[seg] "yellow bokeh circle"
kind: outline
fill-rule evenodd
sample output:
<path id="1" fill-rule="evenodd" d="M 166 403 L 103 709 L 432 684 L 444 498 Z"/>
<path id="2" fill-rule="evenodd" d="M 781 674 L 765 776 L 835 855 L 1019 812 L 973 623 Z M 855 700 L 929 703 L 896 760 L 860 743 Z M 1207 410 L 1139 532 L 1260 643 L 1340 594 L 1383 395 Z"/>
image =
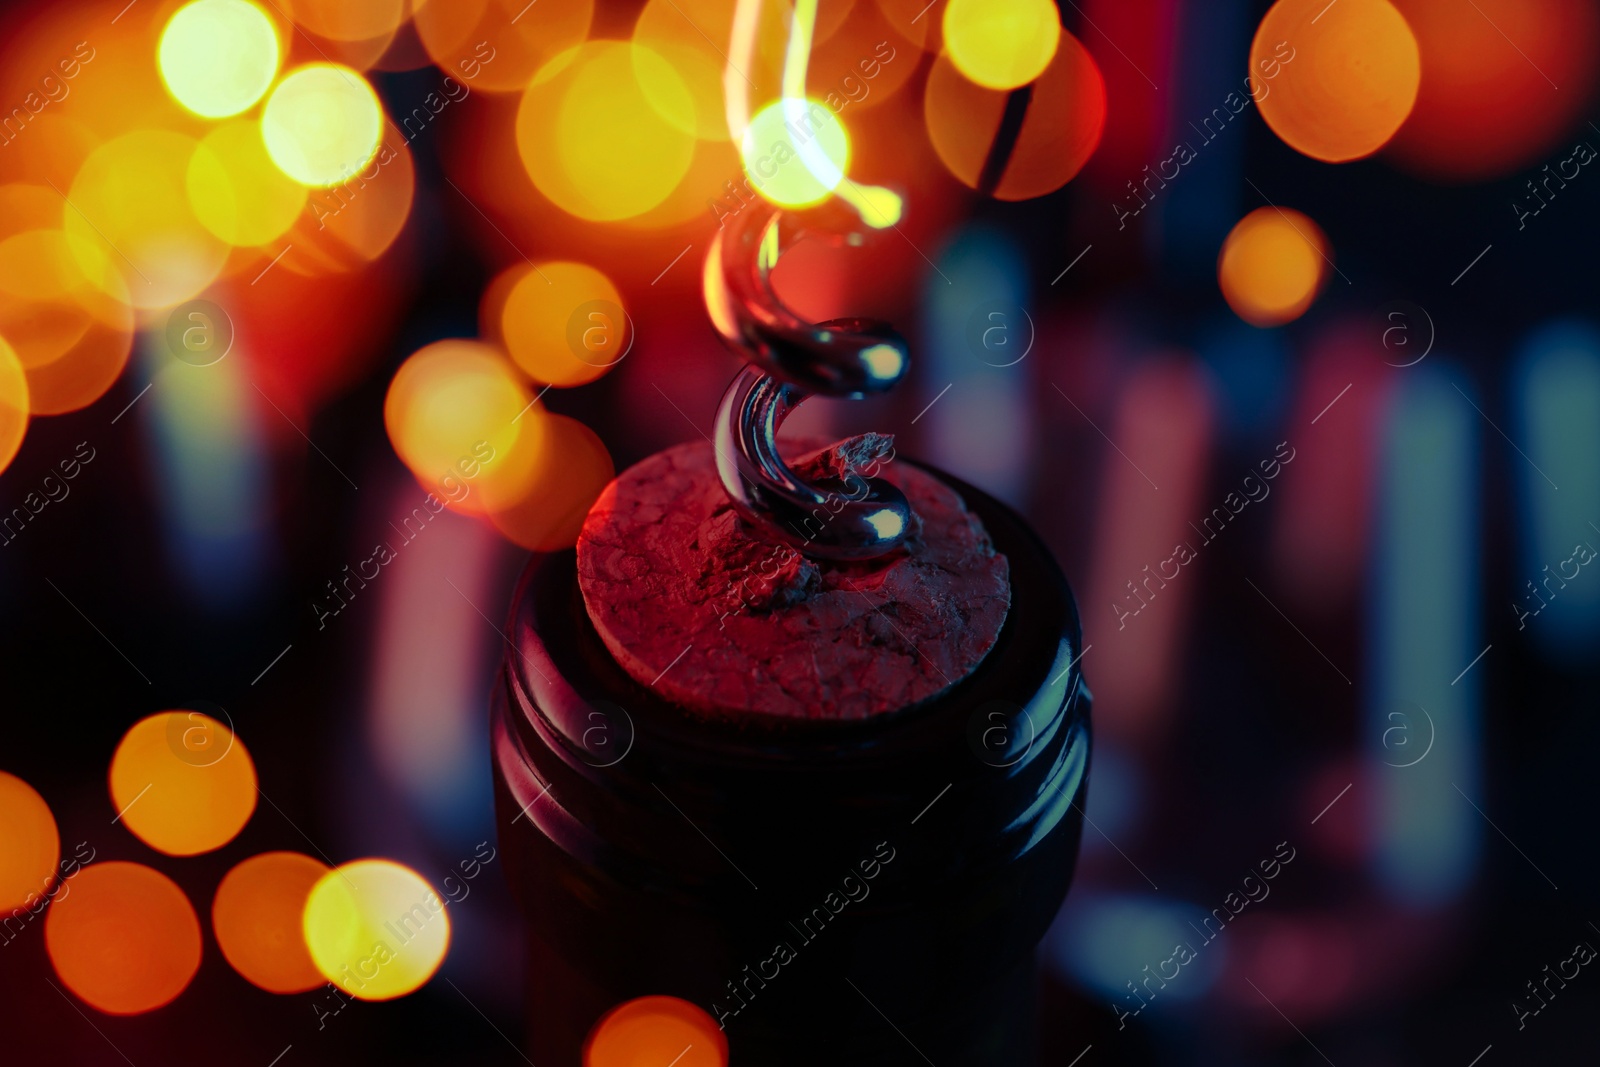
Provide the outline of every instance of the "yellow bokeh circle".
<path id="1" fill-rule="evenodd" d="M 257 780 L 253 762 L 243 744 L 223 722 L 194 710 L 161 711 L 138 722 L 126 733 L 112 757 L 109 778 L 111 799 L 119 820 L 150 847 L 170 855 L 193 855 L 214 850 L 230 842 L 248 821 L 256 806 Z"/>
<path id="2" fill-rule="evenodd" d="M 765 107 L 751 121 L 743 136 L 742 153 L 749 182 L 764 198 L 782 206 L 801 207 L 816 204 L 827 198 L 846 178 L 850 155 L 849 136 L 832 110 L 814 100 L 780 99 Z"/>
<path id="3" fill-rule="evenodd" d="M 1028 84 L 1046 70 L 1057 50 L 1062 30 L 1057 6 L 1050 0 L 949 0 L 943 17 L 944 46 L 957 69 L 976 84 L 990 89 L 1009 90 Z"/>
<path id="4" fill-rule="evenodd" d="M 288 176 L 307 186 L 322 187 L 348 182 L 375 156 L 382 136 L 383 110 L 374 89 L 359 72 L 331 62 L 303 65 L 285 76 L 269 95 L 262 118 L 262 132 L 269 156 Z"/>
<path id="5" fill-rule="evenodd" d="M 217 126 L 199 143 L 187 166 L 186 190 L 195 215 L 206 229 L 231 245 L 245 247 L 261 245 L 287 232 L 295 223 L 307 201 L 306 187 L 286 176 L 270 159 L 257 123 L 247 120 L 237 120 Z"/>
<path id="6" fill-rule="evenodd" d="M 474 514 L 515 499 L 543 444 L 544 414 L 524 379 L 499 350 L 481 342 L 451 339 L 430 344 L 409 357 L 393 377 L 385 399 L 384 420 L 393 448 L 420 483 L 442 501 Z"/>
<path id="7" fill-rule="evenodd" d="M 142 129 L 123 134 L 95 148 L 79 169 L 61 216 L 72 253 L 83 275 L 110 296 L 144 309 L 169 307 L 197 295 L 215 279 L 227 257 L 229 247 L 201 224 L 190 205 L 187 190 L 188 165 L 198 141 L 170 130 Z"/>
<path id="8" fill-rule="evenodd" d="M 565 212 L 589 221 L 614 221 L 640 215 L 667 199 L 688 171 L 695 148 L 695 102 L 682 78 L 668 61 L 646 46 L 616 41 L 593 41 L 565 52 L 541 68 L 524 93 L 517 115 L 516 136 L 521 159 L 535 187 Z"/>
<path id="9" fill-rule="evenodd" d="M 158 66 L 169 92 L 180 104 L 204 118 L 219 118 L 239 114 L 254 105 L 265 94 L 277 73 L 280 56 L 279 42 L 273 24 L 261 8 L 245 0 L 197 0 L 175 11 L 162 33 L 158 49 Z"/>
<path id="10" fill-rule="evenodd" d="M 443 901 L 422 876 L 400 864 L 384 859 L 362 859 L 336 867 L 323 876 L 312 889 L 305 906 L 302 924 L 305 942 L 315 966 L 326 979 L 353 996 L 365 1000 L 388 1000 L 413 992 L 427 982 L 442 963 L 450 944 L 450 921 Z"/>
<path id="11" fill-rule="evenodd" d="M 678 0 L 648 0 L 640 11 L 633 32 L 632 41 L 669 62 L 693 98 L 692 116 L 666 112 L 669 123 L 690 120 L 680 127 L 704 140 L 723 142 L 730 140 L 724 83 L 729 61 L 729 51 L 738 0 L 699 0 L 689 8 Z M 735 59 L 739 72 L 752 86 L 777 85 L 783 68 L 792 14 L 789 3 L 765 3 L 754 6 L 751 55 Z M 831 2 L 821 6 L 824 18 L 831 12 L 848 14 L 848 6 Z"/>

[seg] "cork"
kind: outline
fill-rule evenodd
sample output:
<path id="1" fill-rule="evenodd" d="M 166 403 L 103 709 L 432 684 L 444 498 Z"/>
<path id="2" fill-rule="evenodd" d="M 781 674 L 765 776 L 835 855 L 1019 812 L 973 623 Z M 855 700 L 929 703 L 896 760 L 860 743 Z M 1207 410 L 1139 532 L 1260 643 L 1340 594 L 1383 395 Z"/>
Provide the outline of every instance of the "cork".
<path id="1" fill-rule="evenodd" d="M 813 484 L 838 484 L 843 473 L 864 470 L 895 484 L 906 494 L 916 516 L 905 545 L 886 557 L 852 564 L 817 560 L 763 536 L 733 509 L 718 479 L 709 443 L 684 444 L 654 455 L 618 475 L 590 511 L 577 543 L 578 578 L 587 613 L 610 653 L 634 680 L 699 716 L 739 720 L 861 720 L 915 708 L 972 674 L 997 641 L 1010 605 L 1009 564 L 956 491 L 919 466 L 890 460 L 892 438 L 868 435 L 809 450 L 789 462 Z M 829 521 L 824 507 L 814 521 Z"/>

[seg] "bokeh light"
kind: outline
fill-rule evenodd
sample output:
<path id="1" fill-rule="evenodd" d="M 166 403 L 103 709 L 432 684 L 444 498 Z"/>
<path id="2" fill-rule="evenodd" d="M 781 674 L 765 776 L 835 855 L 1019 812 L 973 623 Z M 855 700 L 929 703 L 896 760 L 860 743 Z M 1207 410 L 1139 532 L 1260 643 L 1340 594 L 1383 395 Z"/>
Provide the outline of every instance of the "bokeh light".
<path id="1" fill-rule="evenodd" d="M 28 381 L 30 406 L 33 415 L 56 415 L 78 410 L 93 403 L 106 393 L 118 379 L 129 358 L 133 337 L 133 314 L 131 309 L 96 292 L 83 301 L 95 308 L 105 308 L 105 314 L 93 313 L 76 342 L 59 356 L 40 363 L 32 363 L 19 352 Z"/>
<path id="2" fill-rule="evenodd" d="M 941 7 L 948 0 L 935 0 L 930 4 L 915 3 L 908 0 L 871 0 L 900 37 L 916 43 L 922 51 L 936 53 L 943 49 L 943 11 Z"/>
<path id="3" fill-rule="evenodd" d="M 692 121 L 683 128 L 703 139 L 725 141 L 730 138 L 724 96 L 724 80 L 728 62 L 727 45 L 731 36 L 737 0 L 704 0 L 686 8 L 677 0 L 649 0 L 639 15 L 631 40 L 667 60 L 687 88 L 693 103 Z M 788 29 L 787 4 L 763 4 L 756 17 L 754 61 L 740 66 L 745 76 L 756 85 L 776 85 L 784 60 Z M 684 117 L 670 112 L 665 115 L 669 122 L 679 122 Z"/>
<path id="4" fill-rule="evenodd" d="M 406 18 L 407 0 L 294 0 L 292 11 L 296 23 L 313 33 L 332 41 L 355 42 L 391 38 Z"/>
<path id="5" fill-rule="evenodd" d="M 1301 212 L 1266 206 L 1250 213 L 1235 226 L 1224 242 L 1218 265 L 1219 284 L 1228 303 L 1241 318 L 1259 327 L 1279 326 L 1300 317 L 1310 307 L 1328 274 L 1328 242 L 1319 227 Z"/>
<path id="6" fill-rule="evenodd" d="M 600 437 L 579 420 L 557 415 L 546 416 L 541 446 L 521 485 L 515 488 L 516 497 L 491 509 L 488 516 L 496 528 L 511 541 L 531 551 L 550 552 L 574 546 L 589 510 L 615 475 L 615 464 Z"/>
<path id="7" fill-rule="evenodd" d="M 1410 113 L 1417 96 L 1421 74 L 1418 44 L 1403 15 L 1387 0 L 1343 0 L 1331 5 L 1322 0 L 1278 0 L 1261 21 L 1251 46 L 1249 71 L 1253 84 L 1266 84 L 1269 89 L 1258 101 L 1262 117 L 1284 142 L 1312 159 L 1341 163 L 1373 154 L 1392 138 Z M 1268 82 L 1260 80 L 1271 69 L 1278 74 Z"/>
<path id="8" fill-rule="evenodd" d="M 1008 202 L 1042 196 L 1059 188 L 1076 176 L 1098 147 L 1105 125 L 1107 109 L 1105 84 L 1096 62 L 1076 37 L 1063 31 L 1054 57 L 1034 88 L 1020 130 L 991 195 Z M 975 85 L 960 73 L 948 55 L 941 55 L 934 65 L 925 89 L 924 116 L 930 140 L 944 165 L 965 185 L 978 189 L 1004 120 L 1009 94 Z"/>
<path id="9" fill-rule="evenodd" d="M 91 320 L 90 312 L 73 298 L 86 283 L 73 264 L 66 237 L 60 229 L 40 228 L 15 233 L 0 240 L 0 335 L 6 338 L 25 368 L 44 364 L 61 356 L 82 337 Z"/>
<path id="10" fill-rule="evenodd" d="M 443 500 L 473 514 L 517 499 L 543 443 L 545 414 L 525 382 L 499 350 L 474 340 L 444 340 L 425 347 L 405 361 L 392 379 L 385 401 L 384 419 L 392 446 L 420 483 Z M 453 488 L 465 485 L 467 493 Z"/>
<path id="11" fill-rule="evenodd" d="M 198 141 L 175 131 L 150 129 L 129 132 L 104 143 L 89 155 L 76 177 L 61 216 L 79 270 L 106 293 L 140 308 L 168 307 L 198 294 L 219 274 L 229 249 L 197 220 L 187 195 L 187 167 Z"/>
<path id="12" fill-rule="evenodd" d="M 60 226 L 62 213 L 62 197 L 47 185 L 19 181 L 0 185 L 0 237 L 7 238 L 30 230 Z"/>
<path id="13" fill-rule="evenodd" d="M 679 128 L 707 140 L 727 140 L 729 136 L 723 104 L 723 75 L 727 60 L 712 42 L 729 40 L 735 0 L 721 0 L 703 5 L 708 10 L 696 13 L 709 24 L 688 19 L 672 0 L 649 0 L 641 11 L 634 27 L 633 42 L 669 63 L 691 98 L 691 108 L 687 114 L 669 113 L 663 116 L 670 123 L 683 123 Z M 700 33 L 715 34 L 708 39 Z"/>
<path id="14" fill-rule="evenodd" d="M 615 41 L 596 41 L 564 54 L 544 67 L 528 86 L 517 113 L 516 136 L 521 159 L 536 188 L 565 212 L 590 221 L 610 221 L 638 216 L 665 200 L 687 173 L 694 151 L 694 101 L 680 76 L 664 58 L 643 46 Z"/>
<path id="15" fill-rule="evenodd" d="M 323 977 L 351 995 L 364 1000 L 387 1000 L 413 992 L 427 982 L 442 963 L 450 944 L 450 922 L 444 902 L 418 873 L 400 864 L 384 859 L 363 859 L 344 864 L 324 874 L 310 892 L 303 916 L 304 939 L 315 965 Z"/>
<path id="16" fill-rule="evenodd" d="M 838 33 L 824 37 L 821 24 L 808 65 L 807 82 L 808 92 L 839 113 L 876 107 L 891 99 L 920 71 L 924 43 L 940 20 L 938 13 L 929 10 L 923 17 L 904 24 L 886 9 L 883 0 L 859 0 L 850 9 Z M 839 9 L 823 5 L 819 18 Z"/>
<path id="17" fill-rule="evenodd" d="M 112 758 L 109 777 L 111 800 L 123 824 L 148 845 L 170 855 L 190 855 L 211 851 L 227 843 L 243 828 L 256 807 L 257 781 L 253 763 L 244 746 L 226 724 L 197 711 L 166 711 L 143 718 L 124 735 Z"/>
<path id="18" fill-rule="evenodd" d="M 47 950 L 56 973 L 67 988 L 92 1007 L 112 1015 L 138 1014 L 163 1006 L 179 995 L 193 978 L 201 959 L 201 930 L 196 912 L 180 888 L 165 875 L 137 863 L 111 861 L 89 864 L 70 877 L 46 914 L 44 934 Z"/>
<path id="19" fill-rule="evenodd" d="M 550 262 L 537 265 L 520 264 L 509 269 L 486 294 L 484 313 L 493 319 L 490 332 L 498 335 L 514 362 L 534 381 L 566 388 L 594 382 L 627 356 L 635 334 L 615 285 L 597 269 L 578 262 Z M 496 308 L 488 305 L 492 297 L 501 297 Z"/>
<path id="20" fill-rule="evenodd" d="M 742 169 L 738 149 L 731 140 L 714 141 L 701 139 L 696 142 L 692 162 L 684 177 L 668 197 L 644 214 L 620 222 L 619 226 L 645 231 L 662 230 L 720 215 L 728 208 L 718 208 L 717 204 L 736 204 L 728 190 L 729 182 L 737 187 L 742 180 Z M 741 189 L 740 195 L 749 196 Z M 640 239 L 649 240 L 647 234 Z"/>
<path id="21" fill-rule="evenodd" d="M 48 225 L 35 229 L 23 229 L 0 239 L 0 337 L 9 342 L 27 377 L 29 414 L 51 415 L 79 409 L 99 398 L 119 376 L 131 348 L 133 317 L 124 292 L 119 300 L 90 285 L 77 264 L 68 235 L 56 225 Z M 38 218 L 25 209 L 30 187 L 13 185 L 0 192 L 0 213 L 14 207 L 25 208 L 8 221 L 24 226 Z M 60 202 L 52 191 L 42 189 L 46 199 Z M 49 211 L 50 223 L 59 222 L 59 211 Z M 119 280 L 121 275 L 107 274 L 105 281 Z"/>
<path id="22" fill-rule="evenodd" d="M 1578 124 L 1592 100 L 1600 58 L 1600 8 L 1588 0 L 1474 0 L 1476 11 L 1449 0 L 1394 0 L 1415 34 L 1421 56 L 1422 78 L 1413 112 L 1384 153 L 1407 170 L 1433 178 L 1473 182 L 1504 175 L 1541 160 L 1567 131 Z"/>
<path id="23" fill-rule="evenodd" d="M 28 120 L 16 142 L 0 152 L 0 171 L 6 178 L 53 183 L 59 192 L 68 192 L 75 175 L 92 150 L 119 135 L 143 129 L 162 128 L 194 135 L 203 128 L 202 120 L 179 104 L 163 83 L 158 60 L 159 37 L 167 16 L 185 0 L 166 0 L 160 5 L 139 4 L 113 22 L 121 6 L 109 0 L 83 0 L 69 4 L 32 4 L 12 10 L 27 17 L 6 21 L 3 34 L 6 62 L 0 65 L 0 93 L 13 130 L 20 126 L 14 109 L 20 104 L 27 115 L 26 94 L 44 89 L 41 76 L 52 69 L 60 83 L 52 100 Z"/>
<path id="24" fill-rule="evenodd" d="M 35 117 L 27 128 L 27 136 L 31 143 L 28 152 L 0 152 L 0 180 L 37 183 L 42 188 L 50 192 L 48 182 L 60 190 L 68 189 L 83 161 L 105 138 L 75 116 L 85 110 L 77 107 L 73 112 L 46 110 Z M 51 212 L 50 224 L 60 225 L 59 211 Z"/>
<path id="25" fill-rule="evenodd" d="M 861 7 L 872 7 L 870 2 L 854 0 L 831 0 L 826 3 L 820 3 L 817 10 L 813 16 L 814 22 L 812 41 L 813 46 L 819 45 L 833 38 L 847 23 L 851 15 Z M 792 3 L 773 4 L 787 15 L 790 8 L 798 9 L 801 5 Z"/>
<path id="26" fill-rule="evenodd" d="M 307 201 L 306 187 L 286 176 L 270 159 L 257 122 L 237 120 L 217 126 L 198 144 L 188 164 L 186 186 L 191 205 L 201 224 L 222 240 L 236 246 L 257 246 L 276 238 L 292 227 Z"/>
<path id="27" fill-rule="evenodd" d="M 943 15 L 945 50 L 958 70 L 973 82 L 986 88 L 1005 91 L 1025 85 L 1041 75 L 1054 57 L 1062 31 L 1058 10 L 1052 0 L 949 0 Z"/>
<path id="28" fill-rule="evenodd" d="M 405 139 L 390 124 L 371 162 L 348 180 L 326 188 L 309 190 L 304 210 L 284 238 L 288 250 L 280 265 L 305 276 L 341 273 L 364 267 L 384 254 L 394 243 L 405 226 L 415 195 L 415 163 Z"/>
<path id="29" fill-rule="evenodd" d="M 266 147 L 273 161 L 290 177 L 308 186 L 329 186 L 348 181 L 367 165 L 377 153 L 383 130 L 383 110 L 376 93 L 362 75 L 352 69 L 332 63 L 314 63 L 297 68 L 282 79 L 269 95 L 261 121 Z"/>
<path id="30" fill-rule="evenodd" d="M 817 101 L 804 99 L 779 99 L 755 114 L 742 139 L 742 155 L 750 185 L 771 202 L 788 207 L 806 207 L 826 199 L 846 178 L 850 156 L 849 138 L 842 124 L 830 109 Z"/>
<path id="31" fill-rule="evenodd" d="M 56 415 L 78 410 L 88 406 L 105 394 L 120 376 L 130 354 L 133 336 L 131 329 L 109 327 L 96 322 L 90 324 L 83 337 L 63 356 L 37 367 L 25 366 L 34 415 Z"/>
<path id="32" fill-rule="evenodd" d="M 239 114 L 254 105 L 268 89 L 277 73 L 280 56 L 278 38 L 273 24 L 264 11 L 246 0 L 197 0 L 175 11 L 162 34 L 158 52 L 159 69 L 167 88 L 179 103 L 202 117 L 217 118 Z"/>
<path id="33" fill-rule="evenodd" d="M 0 471 L 4 470 L 16 455 L 26 434 L 30 413 L 30 402 L 28 382 L 22 364 L 9 344 L 0 337 Z"/>
<path id="34" fill-rule="evenodd" d="M 474 89 L 495 93 L 521 92 L 548 61 L 585 42 L 594 14 L 594 0 L 541 0 L 531 9 L 528 0 L 415 0 L 413 21 L 422 42 L 441 70 Z"/>
<path id="35" fill-rule="evenodd" d="M 300 853 L 281 851 L 256 855 L 236 865 L 220 882 L 212 905 L 212 922 L 217 941 L 226 959 L 241 976 L 262 989 L 279 994 L 302 992 L 320 986 L 326 981 L 313 963 L 305 942 L 303 919 L 312 888 L 330 869 L 326 864 Z"/>
<path id="36" fill-rule="evenodd" d="M 673 1063 L 678 1067 L 727 1067 L 729 1061 L 726 1035 L 707 1012 L 691 1003 L 674 996 L 645 996 L 623 1003 L 606 1013 L 595 1025 L 585 1043 L 583 1067 L 641 1067 L 658 1062 Z"/>
<path id="37" fill-rule="evenodd" d="M 0 917 L 34 906 L 54 882 L 59 854 L 59 837 L 56 823 L 47 803 L 30 785 L 14 775 L 0 771 Z"/>

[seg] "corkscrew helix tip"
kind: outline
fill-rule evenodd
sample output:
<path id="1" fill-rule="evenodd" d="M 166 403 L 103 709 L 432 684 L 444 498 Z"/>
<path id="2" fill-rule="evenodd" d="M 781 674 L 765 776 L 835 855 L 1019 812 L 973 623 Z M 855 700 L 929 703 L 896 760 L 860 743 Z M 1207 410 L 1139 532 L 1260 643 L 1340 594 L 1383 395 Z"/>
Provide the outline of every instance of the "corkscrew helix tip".
<path id="1" fill-rule="evenodd" d="M 721 400 L 713 440 L 721 482 L 735 508 L 758 529 L 811 557 L 839 561 L 870 559 L 890 552 L 904 541 L 911 523 L 911 509 L 903 493 L 891 483 L 850 472 L 836 489 L 803 481 L 780 457 L 775 440 L 784 421 L 809 395 L 856 399 L 887 391 L 902 379 L 909 368 L 909 344 L 889 323 L 859 317 L 812 324 L 799 317 L 776 297 L 769 277 L 783 252 L 806 232 L 792 214 L 780 210 L 756 211 L 753 206 L 740 212 L 719 234 L 708 256 L 705 281 L 707 309 L 724 342 L 752 362 L 736 376 Z M 848 234 L 844 240 L 858 242 L 860 235 Z"/>

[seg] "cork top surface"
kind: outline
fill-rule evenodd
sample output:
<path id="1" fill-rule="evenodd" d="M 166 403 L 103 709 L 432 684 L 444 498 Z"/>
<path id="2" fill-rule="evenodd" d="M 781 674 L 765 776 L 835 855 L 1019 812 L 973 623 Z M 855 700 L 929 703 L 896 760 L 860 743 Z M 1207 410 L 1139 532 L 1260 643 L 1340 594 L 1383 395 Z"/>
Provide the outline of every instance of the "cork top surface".
<path id="1" fill-rule="evenodd" d="M 956 492 L 929 473 L 908 463 L 869 462 L 888 449 L 888 438 L 855 438 L 791 461 L 799 474 L 823 485 L 844 466 L 883 478 L 904 491 L 917 517 L 905 547 L 889 556 L 856 564 L 811 560 L 789 546 L 761 539 L 732 507 L 718 480 L 711 446 L 704 442 L 680 445 L 652 456 L 620 474 L 592 507 L 577 544 L 578 578 L 587 612 L 610 653 L 632 678 L 694 713 L 728 719 L 759 717 L 816 720 L 859 720 L 916 706 L 969 676 L 994 646 L 1010 606 L 1009 564 Z M 826 506 L 813 517 L 818 525 L 829 520 Z"/>

